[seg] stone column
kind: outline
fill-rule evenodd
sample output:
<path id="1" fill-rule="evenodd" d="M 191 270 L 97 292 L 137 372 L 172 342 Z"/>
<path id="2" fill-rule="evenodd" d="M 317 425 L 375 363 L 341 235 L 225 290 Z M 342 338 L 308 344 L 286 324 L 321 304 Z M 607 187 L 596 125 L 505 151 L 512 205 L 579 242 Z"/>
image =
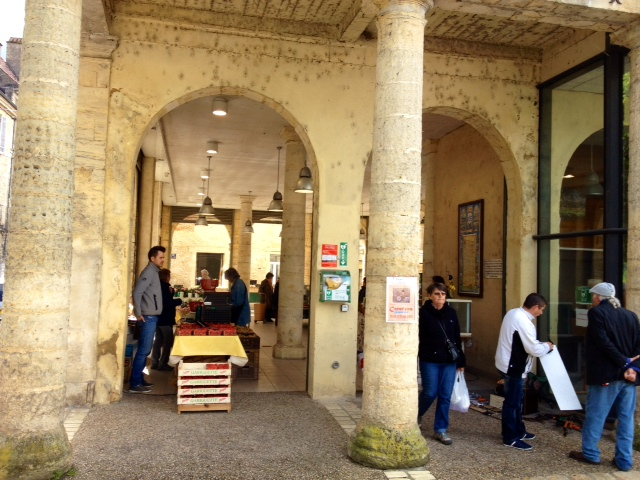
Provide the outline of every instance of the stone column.
<path id="1" fill-rule="evenodd" d="M 306 359 L 306 348 L 302 343 L 302 327 L 305 262 L 305 217 L 306 195 L 294 192 L 300 171 L 305 165 L 305 149 L 300 139 L 293 128 L 286 126 L 280 134 L 286 143 L 286 156 L 284 190 L 285 207 L 283 211 L 283 220 L 281 246 L 280 285 L 279 291 L 277 341 L 273 348 L 273 357 L 283 359 Z"/>
<path id="2" fill-rule="evenodd" d="M 434 162 L 438 147 L 438 140 L 427 140 L 423 143 L 422 152 L 422 191 L 424 219 L 423 248 L 423 278 L 421 287 L 423 294 L 423 299 L 426 299 L 426 289 L 432 282 L 432 276 L 437 273 L 434 270 L 434 227 L 435 205 L 436 201 L 435 194 L 435 173 Z"/>
<path id="3" fill-rule="evenodd" d="M 42 0 L 31 0 L 27 3 L 21 74 L 20 101 L 12 183 L 12 204 L 9 212 L 6 281 L 3 318 L 0 339 L 0 454 L 0 478 L 52 478 L 55 472 L 66 472 L 72 464 L 71 449 L 63 426 L 72 245 L 74 166 L 78 93 L 80 36 L 82 0 L 70 0 L 55 3 Z"/>
<path id="4" fill-rule="evenodd" d="M 161 223 L 161 228 L 160 241 L 159 243 L 167 248 L 167 253 L 165 263 L 166 268 L 170 269 L 171 262 L 171 258 L 170 254 L 172 241 L 172 233 L 173 233 L 171 217 L 172 213 L 172 206 L 162 206 Z"/>
<path id="5" fill-rule="evenodd" d="M 140 196 L 138 212 L 138 226 L 137 265 L 136 272 L 139 275 L 149 262 L 148 257 L 148 252 L 152 246 L 152 228 L 154 217 L 153 213 L 154 211 L 155 169 L 156 159 L 152 157 L 143 157 L 140 182 Z"/>
<path id="6" fill-rule="evenodd" d="M 420 248 L 421 129 L 423 82 L 424 29 L 427 4 L 393 1 L 383 6 L 377 18 L 378 34 L 376 74 L 376 95 L 371 180 L 370 225 L 368 241 L 367 300 L 364 351 L 367 365 L 364 371 L 362 416 L 357 425 L 348 447 L 348 453 L 353 460 L 368 466 L 381 469 L 406 468 L 424 465 L 429 460 L 429 448 L 417 424 L 418 396 L 416 366 L 418 347 L 418 324 L 387 324 L 385 320 L 386 276 L 418 277 L 418 263 L 416 253 Z"/>
<path id="7" fill-rule="evenodd" d="M 239 220 L 237 226 L 234 221 L 234 230 L 239 231 L 238 256 L 235 266 L 248 289 L 249 288 L 251 272 L 251 258 L 252 234 L 243 233 L 246 221 L 252 219 L 252 204 L 256 197 L 251 195 L 240 195 L 241 205 Z"/>
<path id="8" fill-rule="evenodd" d="M 626 302 L 625 307 L 636 313 L 640 312 L 640 247 L 640 224 L 640 22 L 636 22 L 624 31 L 612 36 L 612 43 L 622 45 L 630 49 L 630 78 L 629 107 L 630 111 L 629 126 L 629 160 L 627 194 L 628 210 L 627 259 L 627 278 L 625 298 Z M 640 402 L 637 402 L 635 416 L 635 428 L 634 449 L 640 449 Z"/>

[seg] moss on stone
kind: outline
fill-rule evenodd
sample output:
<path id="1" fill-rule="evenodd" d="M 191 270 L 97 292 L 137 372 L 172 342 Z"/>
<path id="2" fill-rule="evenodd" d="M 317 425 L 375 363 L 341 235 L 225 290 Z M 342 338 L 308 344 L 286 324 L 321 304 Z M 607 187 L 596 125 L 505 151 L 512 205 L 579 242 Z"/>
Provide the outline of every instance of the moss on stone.
<path id="1" fill-rule="evenodd" d="M 430 454 L 428 446 L 417 425 L 414 429 L 403 432 L 379 426 L 368 425 L 355 433 L 348 446 L 348 454 L 356 462 L 370 467 L 382 469 L 405 468 L 410 468 L 422 466 L 429 462 Z"/>
<path id="2" fill-rule="evenodd" d="M 49 480 L 55 472 L 70 470 L 72 463 L 71 447 L 65 432 L 61 430 L 60 432 L 0 438 L 0 480 L 42 480 Z"/>

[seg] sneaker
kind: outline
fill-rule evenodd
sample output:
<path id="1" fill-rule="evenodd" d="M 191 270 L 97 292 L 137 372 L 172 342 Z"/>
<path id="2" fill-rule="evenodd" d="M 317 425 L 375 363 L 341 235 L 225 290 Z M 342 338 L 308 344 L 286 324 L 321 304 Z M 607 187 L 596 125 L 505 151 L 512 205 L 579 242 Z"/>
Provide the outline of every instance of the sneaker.
<path id="1" fill-rule="evenodd" d="M 536 437 L 536 435 L 532 433 L 527 432 L 519 439 L 523 441 L 528 440 L 526 441 L 534 440 Z"/>
<path id="2" fill-rule="evenodd" d="M 128 390 L 129 393 L 143 394 L 151 393 L 151 389 L 142 385 L 137 385 L 139 386 L 131 387 Z"/>
<path id="3" fill-rule="evenodd" d="M 146 381 L 147 380 L 143 380 L 142 384 L 141 385 L 145 387 L 149 388 L 154 386 L 154 384 Z"/>
<path id="4" fill-rule="evenodd" d="M 532 450 L 533 447 L 519 439 L 517 439 L 510 443 L 504 443 L 505 446 L 514 448 L 520 450 L 524 451 L 528 451 Z"/>
<path id="5" fill-rule="evenodd" d="M 433 434 L 433 438 L 445 445 L 450 445 L 454 442 L 453 441 L 448 435 L 446 432 L 437 432 Z"/>
<path id="6" fill-rule="evenodd" d="M 585 458 L 583 452 L 581 451 L 570 451 L 568 455 L 570 458 L 580 462 L 589 464 L 594 465 L 600 465 L 600 461 L 595 461 Z"/>

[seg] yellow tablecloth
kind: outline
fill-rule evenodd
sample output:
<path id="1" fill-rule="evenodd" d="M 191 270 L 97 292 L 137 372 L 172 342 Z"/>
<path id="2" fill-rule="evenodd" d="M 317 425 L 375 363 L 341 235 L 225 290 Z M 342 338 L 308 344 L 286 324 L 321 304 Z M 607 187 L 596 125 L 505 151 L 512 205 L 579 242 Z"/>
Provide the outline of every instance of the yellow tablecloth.
<path id="1" fill-rule="evenodd" d="M 169 362 L 172 365 L 177 364 L 183 356 L 229 355 L 232 363 L 243 367 L 248 361 L 247 355 L 238 336 L 175 336 L 174 343 Z"/>

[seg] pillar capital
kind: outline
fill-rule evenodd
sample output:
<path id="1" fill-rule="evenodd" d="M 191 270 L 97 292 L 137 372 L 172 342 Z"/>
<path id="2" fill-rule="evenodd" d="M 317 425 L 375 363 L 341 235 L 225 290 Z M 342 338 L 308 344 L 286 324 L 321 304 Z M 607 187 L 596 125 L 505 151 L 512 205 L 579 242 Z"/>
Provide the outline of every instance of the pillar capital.
<path id="1" fill-rule="evenodd" d="M 80 52 L 81 56 L 86 57 L 110 59 L 113 52 L 117 46 L 118 41 L 117 37 L 104 34 L 97 34 L 83 33 L 81 37 Z"/>
<path id="2" fill-rule="evenodd" d="M 256 198 L 256 196 L 252 195 L 240 195 L 239 197 L 240 199 L 242 204 L 247 203 L 248 203 L 252 204 L 253 202 Z"/>
<path id="3" fill-rule="evenodd" d="M 297 142 L 302 143 L 301 139 L 300 138 L 293 127 L 289 126 L 284 126 L 286 127 L 283 127 L 280 133 L 280 137 L 285 141 L 285 143 Z"/>
<path id="4" fill-rule="evenodd" d="M 637 20 L 618 31 L 611 34 L 610 39 L 613 44 L 620 45 L 628 48 L 634 50 L 640 47 L 640 20 Z"/>
<path id="5" fill-rule="evenodd" d="M 376 0 L 375 2 L 378 6 L 380 10 L 379 15 L 383 15 L 395 12 L 396 13 L 413 11 L 417 9 L 423 9 L 424 11 L 423 16 L 434 8 L 435 4 L 435 0 Z"/>

